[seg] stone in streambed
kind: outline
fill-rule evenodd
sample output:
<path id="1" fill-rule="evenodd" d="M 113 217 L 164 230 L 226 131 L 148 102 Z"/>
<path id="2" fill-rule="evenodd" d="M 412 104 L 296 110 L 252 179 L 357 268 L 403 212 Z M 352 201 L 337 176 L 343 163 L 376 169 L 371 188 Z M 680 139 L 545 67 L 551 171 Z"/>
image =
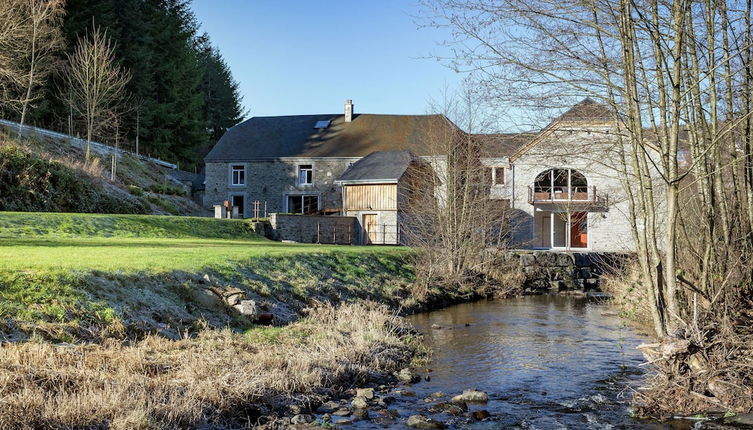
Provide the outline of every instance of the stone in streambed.
<path id="1" fill-rule="evenodd" d="M 374 399 L 374 389 L 372 388 L 360 388 L 356 390 L 356 397 L 361 397 L 367 400 L 371 400 Z"/>
<path id="2" fill-rule="evenodd" d="M 381 409 L 377 411 L 378 414 L 388 418 L 396 418 L 400 417 L 400 413 L 396 410 L 388 409 Z"/>
<path id="3" fill-rule="evenodd" d="M 357 410 L 361 409 L 365 409 L 368 407 L 368 403 L 366 399 L 362 397 L 356 397 L 352 400 L 351 405 L 351 407 Z"/>
<path id="4" fill-rule="evenodd" d="M 355 410 L 353 415 L 355 420 L 368 420 L 369 418 L 369 414 L 367 409 L 363 408 L 364 409 L 357 409 Z"/>
<path id="5" fill-rule="evenodd" d="M 328 401 L 321 405 L 316 411 L 319 413 L 331 413 L 339 409 L 340 407 L 339 403 L 334 401 Z"/>
<path id="6" fill-rule="evenodd" d="M 307 424 L 313 422 L 314 420 L 313 416 L 306 414 L 300 414 L 292 417 L 291 422 L 291 424 L 297 425 L 298 424 Z"/>
<path id="7" fill-rule="evenodd" d="M 418 382 L 422 379 L 411 370 L 406 367 L 398 372 L 396 376 L 401 382 L 408 383 L 414 383 Z"/>
<path id="8" fill-rule="evenodd" d="M 444 412 L 454 416 L 461 416 L 467 411 L 467 407 L 464 402 L 462 407 L 458 405 L 451 403 L 444 402 L 440 402 L 435 405 L 431 408 L 431 412 L 435 413 Z"/>
<path id="9" fill-rule="evenodd" d="M 490 417 L 490 413 L 488 411 L 484 410 L 478 410 L 470 413 L 470 417 L 476 420 L 482 420 Z"/>
<path id="10" fill-rule="evenodd" d="M 333 416 L 349 416 L 351 413 L 350 409 L 346 408 L 342 408 L 337 410 L 332 413 Z"/>
<path id="11" fill-rule="evenodd" d="M 484 403 L 488 401 L 488 394 L 482 391 L 473 389 L 471 390 L 465 390 L 461 395 L 453 397 L 453 400 L 461 400 L 467 402 L 471 402 Z"/>
<path id="12" fill-rule="evenodd" d="M 413 415 L 408 418 L 407 423 L 406 423 L 408 427 L 419 429 L 442 429 L 446 428 L 445 424 L 439 421 L 426 417 L 422 415 Z"/>

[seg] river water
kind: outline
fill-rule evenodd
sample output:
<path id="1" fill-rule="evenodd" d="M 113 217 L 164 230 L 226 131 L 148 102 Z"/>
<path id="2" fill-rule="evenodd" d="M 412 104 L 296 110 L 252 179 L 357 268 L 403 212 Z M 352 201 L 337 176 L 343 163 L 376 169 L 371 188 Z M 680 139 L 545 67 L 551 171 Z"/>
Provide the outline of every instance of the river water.
<path id="1" fill-rule="evenodd" d="M 356 428 L 405 428 L 405 420 L 409 415 L 420 414 L 442 421 L 450 428 L 493 429 L 670 429 L 669 425 L 638 420 L 631 417 L 629 407 L 630 390 L 638 385 L 643 375 L 641 364 L 645 361 L 635 346 L 650 340 L 625 326 L 612 306 L 577 298 L 557 296 L 530 296 L 519 298 L 463 304 L 441 310 L 409 317 L 410 322 L 425 335 L 425 340 L 434 352 L 431 361 L 421 373 L 431 378 L 391 394 L 397 400 L 389 407 L 399 410 L 401 417 L 389 425 L 372 422 L 354 423 Z M 490 399 L 487 404 L 470 405 L 470 411 L 485 409 L 492 416 L 479 422 L 465 416 L 453 417 L 448 414 L 430 412 L 432 405 L 441 400 L 429 400 L 432 393 L 441 392 L 449 395 L 443 400 L 472 388 L 488 392 Z"/>

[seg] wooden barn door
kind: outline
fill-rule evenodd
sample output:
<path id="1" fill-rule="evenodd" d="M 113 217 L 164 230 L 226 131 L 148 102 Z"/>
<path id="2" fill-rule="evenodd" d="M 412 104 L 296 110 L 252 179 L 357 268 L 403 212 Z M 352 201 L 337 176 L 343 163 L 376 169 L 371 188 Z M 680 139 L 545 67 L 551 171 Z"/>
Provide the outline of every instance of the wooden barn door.
<path id="1" fill-rule="evenodd" d="M 377 238 L 377 214 L 363 214 L 363 223 L 364 233 L 363 244 L 372 244 L 376 242 Z"/>

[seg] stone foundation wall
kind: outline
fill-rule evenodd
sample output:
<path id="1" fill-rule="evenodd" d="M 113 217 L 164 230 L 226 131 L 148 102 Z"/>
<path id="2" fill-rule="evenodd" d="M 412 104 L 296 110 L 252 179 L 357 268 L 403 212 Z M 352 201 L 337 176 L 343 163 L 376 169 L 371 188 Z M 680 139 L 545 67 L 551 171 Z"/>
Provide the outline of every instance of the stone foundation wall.
<path id="1" fill-rule="evenodd" d="M 573 291 L 585 292 L 600 291 L 599 278 L 605 271 L 612 267 L 618 267 L 628 254 L 620 253 L 587 253 L 536 251 L 496 251 L 501 253 L 500 258 L 501 263 L 498 270 L 509 273 L 519 272 L 521 286 L 526 293 L 553 293 Z"/>
<path id="2" fill-rule="evenodd" d="M 269 220 L 269 232 L 267 236 L 274 240 L 283 241 L 292 241 L 302 243 L 347 244 L 359 244 L 359 225 L 356 217 L 342 216 L 292 215 L 286 214 L 271 214 Z"/>

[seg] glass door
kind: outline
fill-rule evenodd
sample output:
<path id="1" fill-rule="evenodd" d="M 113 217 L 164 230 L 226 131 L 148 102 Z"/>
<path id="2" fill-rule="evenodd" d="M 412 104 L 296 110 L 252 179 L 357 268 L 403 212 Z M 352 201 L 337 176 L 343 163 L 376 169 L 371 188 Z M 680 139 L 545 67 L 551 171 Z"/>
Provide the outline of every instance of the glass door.
<path id="1" fill-rule="evenodd" d="M 568 213 L 553 213 L 551 218 L 552 222 L 552 238 L 551 242 L 553 248 L 568 248 L 567 238 L 568 239 Z"/>
<path id="2" fill-rule="evenodd" d="M 546 216 L 542 217 L 543 224 L 547 223 L 550 225 L 542 225 L 541 231 L 543 247 L 550 247 L 556 249 L 583 249 L 588 247 L 588 212 L 552 212 Z M 546 240 L 545 235 L 549 235 L 549 241 Z"/>

